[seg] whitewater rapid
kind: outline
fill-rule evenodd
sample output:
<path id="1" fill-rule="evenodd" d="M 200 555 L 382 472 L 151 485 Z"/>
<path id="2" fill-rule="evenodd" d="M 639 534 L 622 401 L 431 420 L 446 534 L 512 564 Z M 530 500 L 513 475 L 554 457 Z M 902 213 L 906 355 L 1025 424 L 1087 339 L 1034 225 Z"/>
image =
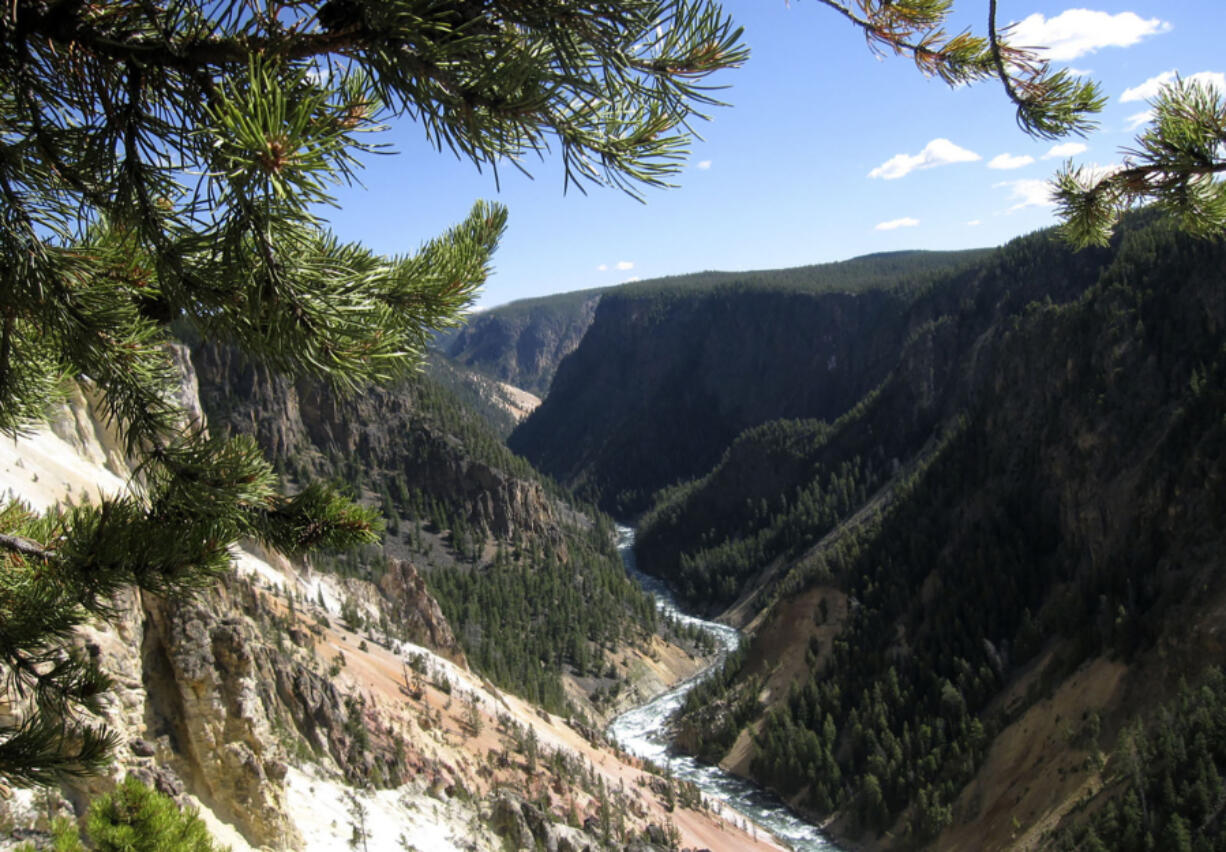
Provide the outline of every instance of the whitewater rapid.
<path id="1" fill-rule="evenodd" d="M 616 718 L 608 728 L 609 735 L 625 751 L 669 769 L 675 777 L 695 783 L 707 797 L 721 802 L 793 849 L 809 851 L 839 852 L 839 848 L 821 834 L 818 828 L 798 818 L 777 797 L 745 779 L 672 750 L 668 737 L 668 723 L 690 690 L 713 672 L 726 655 L 740 646 L 740 632 L 730 626 L 697 618 L 680 612 L 664 583 L 637 571 L 633 551 L 634 532 L 631 528 L 618 525 L 618 548 L 627 570 L 656 600 L 660 613 L 701 628 L 717 640 L 722 650 L 714 664 L 671 690 Z"/>

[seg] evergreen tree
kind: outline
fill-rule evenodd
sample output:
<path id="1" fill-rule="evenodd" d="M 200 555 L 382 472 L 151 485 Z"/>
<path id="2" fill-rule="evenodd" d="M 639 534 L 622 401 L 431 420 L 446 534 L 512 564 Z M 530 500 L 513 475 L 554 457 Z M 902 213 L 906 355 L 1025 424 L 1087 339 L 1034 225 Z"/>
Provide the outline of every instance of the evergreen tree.
<path id="1" fill-rule="evenodd" d="M 87 822 L 87 832 L 93 848 L 99 852 L 215 852 L 216 848 L 203 821 L 191 810 L 181 811 L 173 799 L 147 787 L 129 775 L 112 793 L 102 796 L 91 805 Z"/>
<path id="2" fill-rule="evenodd" d="M 312 211 L 329 202 L 328 185 L 348 181 L 382 118 L 407 114 L 418 121 L 434 143 L 491 168 L 557 142 L 568 182 L 610 184 L 631 191 L 662 184 L 680 165 L 695 108 L 712 101 L 699 84 L 711 72 L 742 61 L 739 33 L 715 5 L 538 3 L 506 8 L 400 2 L 249 3 L 135 2 L 47 4 L 17 0 L 0 17 L 1 249 L 0 431 L 12 435 L 39 420 L 65 377 L 89 384 L 139 467 L 136 494 L 36 517 L 14 503 L 0 510 L 0 700 L 21 710 L 20 722 L 0 727 L 0 780 L 37 785 L 100 766 L 115 741 L 110 733 L 83 720 L 109 682 L 91 661 L 64 650 L 63 641 L 77 624 L 107 611 L 108 596 L 128 585 L 170 594 L 201 587 L 229 566 L 229 545 L 246 535 L 288 552 L 376 541 L 377 517 L 316 483 L 287 498 L 277 491 L 277 476 L 250 440 L 212 438 L 188 425 L 171 392 L 177 378 L 165 345 L 179 331 L 232 342 L 284 372 L 323 379 L 341 392 L 402 376 L 414 368 L 433 331 L 454 323 L 484 277 L 506 218 L 502 207 L 478 202 L 464 222 L 411 256 L 384 258 L 334 237 Z"/>
<path id="3" fill-rule="evenodd" d="M 1055 194 L 1066 237 L 1076 245 L 1107 245 L 1119 216 L 1128 208 L 1152 201 L 1175 217 L 1182 230 L 1208 238 L 1226 232 L 1226 184 L 1218 177 L 1226 172 L 1226 152 L 1221 141 L 1226 137 L 1226 94 L 1210 84 L 1178 79 L 1160 91 L 1150 104 L 1153 117 L 1148 128 L 1138 137 L 1134 148 L 1126 152 L 1122 168 L 1105 172 L 1067 164 L 1055 178 Z"/>

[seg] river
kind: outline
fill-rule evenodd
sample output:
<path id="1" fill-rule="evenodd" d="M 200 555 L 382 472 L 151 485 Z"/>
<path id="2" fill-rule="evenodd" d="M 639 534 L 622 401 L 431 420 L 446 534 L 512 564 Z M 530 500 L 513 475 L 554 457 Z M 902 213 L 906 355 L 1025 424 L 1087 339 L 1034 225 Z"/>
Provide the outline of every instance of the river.
<path id="1" fill-rule="evenodd" d="M 674 753 L 667 738 L 668 720 L 681 705 L 686 694 L 710 672 L 728 652 L 737 648 L 741 641 L 741 634 L 734 628 L 681 613 L 664 583 L 638 571 L 634 561 L 632 529 L 618 525 L 618 548 L 627 569 L 655 598 L 660 612 L 700 627 L 716 638 L 724 650 L 715 664 L 669 691 L 616 718 L 609 727 L 609 735 L 627 752 L 669 768 L 676 777 L 694 782 L 709 798 L 720 801 L 795 850 L 836 852 L 840 849 L 814 826 L 798 818 L 776 796 L 747 780 L 683 754 Z"/>

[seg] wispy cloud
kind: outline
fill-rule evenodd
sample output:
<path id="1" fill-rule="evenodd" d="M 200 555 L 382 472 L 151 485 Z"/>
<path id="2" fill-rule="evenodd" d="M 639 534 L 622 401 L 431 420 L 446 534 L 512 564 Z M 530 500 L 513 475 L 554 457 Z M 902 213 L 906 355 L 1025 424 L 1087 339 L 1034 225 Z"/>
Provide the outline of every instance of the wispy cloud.
<path id="1" fill-rule="evenodd" d="M 993 188 L 1007 187 L 1011 190 L 1009 200 L 1017 202 L 1005 212 L 1011 213 L 1029 207 L 1047 207 L 1054 206 L 1054 200 L 1052 196 L 1052 187 L 1048 181 L 1041 179 L 1021 179 L 993 184 Z"/>
<path id="2" fill-rule="evenodd" d="M 914 227 L 920 225 L 919 220 L 909 217 L 901 218 L 879 223 L 875 226 L 875 230 L 884 231 L 888 231 L 906 227 Z"/>
<path id="3" fill-rule="evenodd" d="M 964 223 L 968 226 L 978 226 L 982 224 L 981 220 L 976 219 L 975 220 L 971 220 Z"/>
<path id="4" fill-rule="evenodd" d="M 1031 164 L 1035 162 L 1034 158 L 1028 155 L 1013 155 L 1006 153 L 995 156 L 987 165 L 990 169 L 1009 170 L 1020 168 Z"/>
<path id="5" fill-rule="evenodd" d="M 712 160 L 703 160 L 696 163 L 696 168 L 703 170 L 709 170 L 712 165 Z"/>
<path id="6" fill-rule="evenodd" d="M 633 261 L 622 260 L 612 264 L 604 263 L 599 264 L 596 268 L 597 271 L 604 272 L 611 270 L 626 271 L 634 268 L 635 264 Z"/>
<path id="7" fill-rule="evenodd" d="M 913 171 L 931 168 L 958 162 L 964 162 L 980 160 L 980 155 L 959 146 L 944 138 L 932 139 L 918 154 L 911 155 L 905 154 L 896 155 L 871 171 L 869 177 L 889 180 L 901 178 Z"/>
<path id="8" fill-rule="evenodd" d="M 1137 86 L 1126 89 L 1120 96 L 1120 102 L 1124 103 L 1150 100 L 1157 96 L 1162 88 L 1175 82 L 1179 71 L 1172 69 L 1158 74 L 1146 80 Z M 1184 77 L 1185 80 L 1216 87 L 1219 92 L 1226 93 L 1226 73 L 1220 72 L 1202 71 Z"/>
<path id="9" fill-rule="evenodd" d="M 1129 47 L 1149 36 L 1171 30 L 1171 24 L 1156 18 L 1145 19 L 1132 12 L 1110 13 L 1085 9 L 1069 9 L 1049 19 L 1038 13 L 1031 14 L 1015 25 L 1009 40 L 1018 47 L 1043 47 L 1045 57 L 1057 61 L 1069 61 L 1106 47 Z"/>
<path id="10" fill-rule="evenodd" d="M 1149 78 L 1137 86 L 1126 89 L 1120 96 L 1120 102 L 1125 103 L 1140 101 L 1147 101 L 1157 95 L 1161 88 L 1175 80 L 1177 72 L 1173 70 L 1169 70 Z"/>
<path id="11" fill-rule="evenodd" d="M 1153 119 L 1154 115 L 1153 110 L 1146 110 L 1135 114 L 1128 117 L 1126 121 L 1126 130 L 1132 131 L 1149 122 Z"/>
<path id="12" fill-rule="evenodd" d="M 1067 142 L 1052 146 L 1042 157 L 1042 159 L 1065 158 L 1075 156 L 1086 151 L 1087 147 L 1084 143 L 1076 142 Z"/>

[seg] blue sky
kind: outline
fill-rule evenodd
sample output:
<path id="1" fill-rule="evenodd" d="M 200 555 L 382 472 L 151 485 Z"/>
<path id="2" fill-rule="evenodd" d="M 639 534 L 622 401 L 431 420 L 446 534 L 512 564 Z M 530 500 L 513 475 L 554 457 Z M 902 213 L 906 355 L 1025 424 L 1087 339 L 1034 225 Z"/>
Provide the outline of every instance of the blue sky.
<path id="1" fill-rule="evenodd" d="M 738 270 L 791 267 L 898 249 L 947 249 L 995 245 L 1055 222 L 1044 185 L 1068 150 L 1024 135 L 998 82 L 954 89 L 919 74 L 906 58 L 875 58 L 855 28 L 813 0 L 737 0 L 723 4 L 744 29 L 752 54 L 746 66 L 721 76 L 730 107 L 715 109 L 674 189 L 648 191 L 645 205 L 614 189 L 563 192 L 562 170 L 556 161 L 528 162 L 533 181 L 507 169 L 498 192 L 492 175 L 427 146 L 420 128 L 405 119 L 381 135 L 399 154 L 368 159 L 362 183 L 337 193 L 341 207 L 326 214 L 337 234 L 387 254 L 405 253 L 464 217 L 477 197 L 500 201 L 510 209 L 510 224 L 477 307 L 489 307 L 521 298 L 708 269 Z M 1202 74 L 1226 91 L 1226 0 L 1086 0 L 1085 6 L 1040 0 L 1000 0 L 997 21 L 1018 21 L 1027 42 L 1052 44 L 1052 63 L 1090 73 L 1110 96 L 1097 131 L 1082 139 L 1070 138 L 1078 163 L 1107 165 L 1118 162 L 1158 85 L 1172 73 Z M 983 33 L 987 0 L 957 0 L 956 24 Z"/>

